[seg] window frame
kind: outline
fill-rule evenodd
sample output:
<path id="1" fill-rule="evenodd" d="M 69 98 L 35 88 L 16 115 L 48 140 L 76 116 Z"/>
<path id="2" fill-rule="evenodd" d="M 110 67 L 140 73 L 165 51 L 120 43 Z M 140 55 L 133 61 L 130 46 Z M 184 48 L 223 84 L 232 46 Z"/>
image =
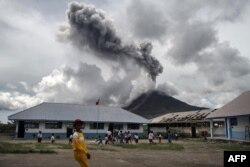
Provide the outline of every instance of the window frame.
<path id="1" fill-rule="evenodd" d="M 89 129 L 93 130 L 97 130 L 97 122 L 90 122 L 89 125 Z M 104 128 L 104 123 L 102 122 L 98 122 L 98 130 L 103 130 Z"/>
<path id="2" fill-rule="evenodd" d="M 29 121 L 25 121 L 24 124 L 24 128 L 27 129 L 39 129 L 40 123 L 38 122 Z M 34 125 L 34 127 L 32 126 L 28 126 L 30 125 Z"/>
<path id="3" fill-rule="evenodd" d="M 130 130 L 139 130 L 140 128 L 140 124 L 138 123 L 128 123 L 127 125 L 127 129 Z"/>
<path id="4" fill-rule="evenodd" d="M 230 117 L 230 122 L 231 126 L 237 126 L 238 125 L 238 121 L 237 117 L 232 117 L 231 119 Z"/>
<path id="5" fill-rule="evenodd" d="M 114 130 L 123 130 L 124 128 L 124 124 L 122 123 L 115 123 L 113 127 Z"/>
<path id="6" fill-rule="evenodd" d="M 62 129 L 63 125 L 62 127 L 63 123 L 61 122 L 45 122 L 45 129 Z"/>

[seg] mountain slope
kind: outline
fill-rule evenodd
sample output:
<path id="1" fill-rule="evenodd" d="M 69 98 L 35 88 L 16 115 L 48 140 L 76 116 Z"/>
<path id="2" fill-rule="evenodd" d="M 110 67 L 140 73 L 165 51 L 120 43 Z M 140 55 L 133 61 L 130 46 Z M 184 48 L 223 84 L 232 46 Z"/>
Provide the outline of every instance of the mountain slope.
<path id="1" fill-rule="evenodd" d="M 161 115 L 171 112 L 176 112 L 187 111 L 205 109 L 205 108 L 193 106 L 190 105 L 174 98 L 165 94 L 165 93 L 157 91 L 151 91 L 141 95 L 132 101 L 129 106 L 127 106 L 123 108 L 134 113 L 142 116 L 149 119 Z"/>

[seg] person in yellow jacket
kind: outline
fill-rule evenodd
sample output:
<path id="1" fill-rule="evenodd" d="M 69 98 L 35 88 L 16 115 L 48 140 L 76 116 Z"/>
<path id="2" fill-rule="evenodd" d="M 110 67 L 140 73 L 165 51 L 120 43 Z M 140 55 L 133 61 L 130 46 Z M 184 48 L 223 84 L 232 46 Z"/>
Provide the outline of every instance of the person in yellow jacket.
<path id="1" fill-rule="evenodd" d="M 74 156 L 75 160 L 79 163 L 81 167 L 89 167 L 88 159 L 90 159 L 90 154 L 88 152 L 86 144 L 84 140 L 84 136 L 82 132 L 81 131 L 82 126 L 83 122 L 79 119 L 77 119 L 74 124 L 76 131 L 73 135 L 73 146 Z"/>

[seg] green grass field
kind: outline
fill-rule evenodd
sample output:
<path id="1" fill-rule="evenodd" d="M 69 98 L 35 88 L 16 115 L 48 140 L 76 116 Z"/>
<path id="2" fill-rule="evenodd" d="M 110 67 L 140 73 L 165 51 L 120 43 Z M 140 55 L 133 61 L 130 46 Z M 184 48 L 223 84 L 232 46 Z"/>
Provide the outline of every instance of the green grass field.
<path id="1" fill-rule="evenodd" d="M 34 148 L 32 144 L 28 143 L 20 143 L 16 144 L 14 143 L 0 142 L 0 153 L 57 153 L 54 150 L 42 148 Z"/>
<path id="2" fill-rule="evenodd" d="M 194 152 L 207 151 L 222 151 L 226 150 L 231 151 L 250 151 L 250 145 L 246 145 L 237 143 L 223 143 L 211 141 L 206 141 L 206 142 L 198 140 L 180 140 L 180 141 L 172 143 L 171 144 L 166 142 L 159 144 L 153 144 L 151 145 L 145 141 L 141 143 L 137 144 L 117 144 L 119 143 L 104 145 L 98 145 L 94 143 L 88 144 L 88 149 L 90 150 L 111 151 L 118 152 L 123 150 L 121 149 L 129 149 L 146 150 L 151 151 L 149 150 L 170 151 L 181 151 L 186 150 Z M 0 153 L 57 153 L 61 149 L 65 149 L 72 150 L 72 145 L 65 143 L 60 142 L 56 143 L 44 142 L 43 143 L 29 142 L 11 143 L 7 141 L 3 142 L 0 142 Z"/>

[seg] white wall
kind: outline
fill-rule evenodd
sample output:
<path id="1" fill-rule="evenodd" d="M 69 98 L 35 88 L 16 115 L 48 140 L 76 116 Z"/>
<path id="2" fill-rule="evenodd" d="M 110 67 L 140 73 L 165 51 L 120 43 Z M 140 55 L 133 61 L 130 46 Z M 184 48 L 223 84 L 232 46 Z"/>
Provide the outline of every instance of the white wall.
<path id="1" fill-rule="evenodd" d="M 85 123 L 85 128 L 81 130 L 85 133 L 96 133 L 97 131 L 97 129 L 90 129 L 90 124 L 89 123 Z M 108 123 L 104 123 L 104 129 L 98 129 L 98 133 L 106 133 L 108 129 L 108 125 L 110 125 Z"/>
<path id="2" fill-rule="evenodd" d="M 170 127 L 171 130 L 175 130 L 179 133 L 186 134 L 191 136 L 192 133 L 191 128 L 192 127 Z M 224 127 L 214 127 L 213 130 L 214 130 L 213 132 L 215 136 L 223 136 L 225 134 L 224 129 Z M 166 127 L 150 127 L 150 131 L 151 130 L 155 133 L 166 133 Z M 196 135 L 198 136 L 200 135 L 202 131 L 207 131 L 209 135 L 210 133 L 210 127 L 196 127 Z"/>
<path id="3" fill-rule="evenodd" d="M 166 133 L 166 127 L 150 127 L 150 130 L 154 132 L 155 133 Z"/>
<path id="4" fill-rule="evenodd" d="M 123 132 L 125 130 L 126 131 L 130 131 L 130 133 L 142 133 L 143 131 L 143 126 L 144 125 L 140 124 L 139 129 L 135 130 L 133 130 L 129 129 L 131 130 L 127 129 L 127 124 L 125 124 Z"/>
<path id="5" fill-rule="evenodd" d="M 67 125 L 70 123 L 64 122 L 62 124 L 62 129 L 45 129 L 45 123 L 44 121 L 39 123 L 39 128 L 37 129 L 30 129 L 26 128 L 25 131 L 27 133 L 39 133 L 37 132 L 42 131 L 42 133 L 66 133 L 67 129 Z M 123 126 L 123 132 L 126 131 L 130 131 L 132 133 L 142 133 L 143 131 L 143 126 L 144 125 L 140 124 L 139 129 L 135 130 L 128 130 L 127 127 L 127 123 L 124 123 Z M 97 131 L 96 129 L 90 129 L 90 126 L 88 122 L 85 123 L 85 128 L 81 130 L 85 133 L 96 133 Z M 104 123 L 104 129 L 98 129 L 98 134 L 99 133 L 106 133 L 109 127 L 109 123 Z M 16 133 L 18 130 L 18 126 L 16 126 Z"/>
<path id="6" fill-rule="evenodd" d="M 213 127 L 213 134 L 216 136 L 224 136 L 225 134 L 225 127 L 224 126 L 222 127 Z M 209 133 L 210 133 L 210 132 L 209 131 Z"/>
<path id="7" fill-rule="evenodd" d="M 67 127 L 66 128 L 66 123 L 63 123 L 62 125 L 62 129 L 45 129 L 45 122 L 40 122 L 39 125 L 39 129 L 30 129 L 26 128 L 25 131 L 27 133 L 39 133 L 37 132 L 42 131 L 42 133 L 66 133 Z"/>

